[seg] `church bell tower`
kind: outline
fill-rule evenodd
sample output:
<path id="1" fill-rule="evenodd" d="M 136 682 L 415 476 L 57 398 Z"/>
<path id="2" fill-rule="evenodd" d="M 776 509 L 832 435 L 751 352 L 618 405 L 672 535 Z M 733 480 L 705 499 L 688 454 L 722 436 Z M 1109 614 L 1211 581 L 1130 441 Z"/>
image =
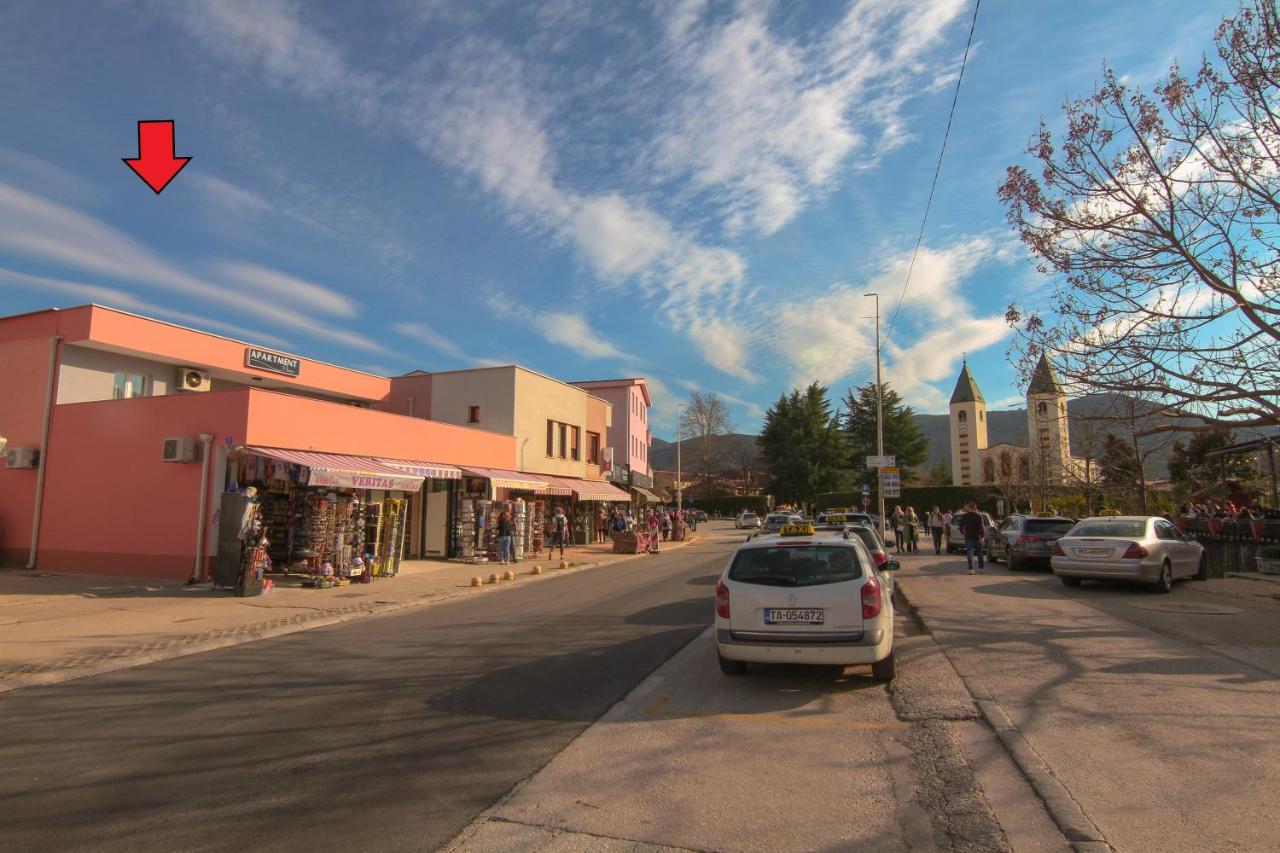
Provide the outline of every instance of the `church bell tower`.
<path id="1" fill-rule="evenodd" d="M 950 401 L 950 431 L 952 478 L 952 485 L 971 485 L 983 482 L 982 454 L 988 446 L 985 401 L 968 368 L 966 359 Z"/>
<path id="2" fill-rule="evenodd" d="M 1028 431 L 1028 446 L 1033 465 L 1043 465 L 1049 483 L 1062 484 L 1066 475 L 1070 453 L 1068 416 L 1066 395 L 1046 356 L 1042 353 L 1027 391 Z"/>

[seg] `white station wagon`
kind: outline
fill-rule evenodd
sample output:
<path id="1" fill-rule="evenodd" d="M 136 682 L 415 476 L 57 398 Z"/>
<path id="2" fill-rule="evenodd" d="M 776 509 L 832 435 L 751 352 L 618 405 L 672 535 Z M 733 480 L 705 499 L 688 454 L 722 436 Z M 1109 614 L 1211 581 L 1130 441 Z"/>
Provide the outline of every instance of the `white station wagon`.
<path id="1" fill-rule="evenodd" d="M 716 585 L 715 604 L 716 647 L 721 671 L 727 675 L 743 675 L 749 662 L 827 665 L 870 665 L 876 680 L 891 681 L 895 673 L 891 571 L 899 564 L 890 561 L 879 570 L 859 536 L 838 531 L 818 533 L 809 525 L 784 527 L 778 535 L 756 536 L 738 547 Z"/>

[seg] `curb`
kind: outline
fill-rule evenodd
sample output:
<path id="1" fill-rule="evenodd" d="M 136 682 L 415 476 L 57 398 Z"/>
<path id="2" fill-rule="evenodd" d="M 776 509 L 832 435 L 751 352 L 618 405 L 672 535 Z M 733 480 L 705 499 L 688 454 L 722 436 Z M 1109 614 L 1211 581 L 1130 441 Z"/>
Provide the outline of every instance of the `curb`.
<path id="1" fill-rule="evenodd" d="M 1069 791 L 1030 743 L 998 702 L 986 688 L 974 670 L 958 655 L 952 654 L 943 643 L 938 642 L 939 647 L 963 682 L 981 713 L 1029 784 L 1043 803 L 1051 818 L 1077 853 L 1114 853 L 1114 849 Z M 936 636 L 924 609 L 913 603 L 902 580 L 895 581 L 895 591 L 904 601 L 913 620 L 929 635 Z"/>
<path id="2" fill-rule="evenodd" d="M 0 680 L 0 695 L 33 687 L 53 685 L 123 670 L 314 629 L 380 616 L 464 597 L 477 591 L 490 592 L 513 588 L 514 582 L 508 581 L 501 584 L 462 588 L 453 592 L 429 593 L 403 601 L 386 603 L 353 612 L 327 615 L 292 624 L 275 626 L 268 623 L 240 626 L 233 635 L 158 651 L 122 655 L 111 659 L 111 652 L 105 652 L 108 659 L 81 667 L 37 672 Z M 564 569 L 554 569 L 539 576 L 523 573 L 516 580 L 531 580 L 558 577 L 626 562 L 646 554 L 621 555 L 617 560 L 586 562 Z M 699 537 L 693 537 L 681 543 L 674 543 L 678 549 L 698 543 Z"/>

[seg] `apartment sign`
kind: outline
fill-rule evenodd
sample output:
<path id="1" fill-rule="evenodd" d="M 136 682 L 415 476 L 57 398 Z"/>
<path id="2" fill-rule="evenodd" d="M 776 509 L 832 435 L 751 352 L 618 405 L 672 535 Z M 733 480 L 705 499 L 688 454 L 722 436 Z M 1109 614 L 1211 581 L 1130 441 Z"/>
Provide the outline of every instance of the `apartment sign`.
<path id="1" fill-rule="evenodd" d="M 247 367 L 291 377 L 298 377 L 300 373 L 300 359 L 298 358 L 253 347 L 247 347 L 245 358 L 245 366 Z"/>

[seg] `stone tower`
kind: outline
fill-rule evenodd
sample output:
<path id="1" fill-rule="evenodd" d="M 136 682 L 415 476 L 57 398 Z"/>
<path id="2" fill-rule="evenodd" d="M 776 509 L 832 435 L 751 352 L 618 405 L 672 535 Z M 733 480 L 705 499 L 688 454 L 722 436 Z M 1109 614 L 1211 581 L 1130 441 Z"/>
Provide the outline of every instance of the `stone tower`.
<path id="1" fill-rule="evenodd" d="M 1046 356 L 1042 354 L 1027 391 L 1028 433 L 1029 460 L 1034 468 L 1043 464 L 1049 483 L 1060 484 L 1064 481 L 1070 458 L 1069 431 L 1066 395 Z"/>
<path id="2" fill-rule="evenodd" d="M 985 401 L 967 366 L 966 359 L 950 401 L 950 435 L 953 485 L 972 485 L 983 481 L 982 453 L 988 446 Z"/>

